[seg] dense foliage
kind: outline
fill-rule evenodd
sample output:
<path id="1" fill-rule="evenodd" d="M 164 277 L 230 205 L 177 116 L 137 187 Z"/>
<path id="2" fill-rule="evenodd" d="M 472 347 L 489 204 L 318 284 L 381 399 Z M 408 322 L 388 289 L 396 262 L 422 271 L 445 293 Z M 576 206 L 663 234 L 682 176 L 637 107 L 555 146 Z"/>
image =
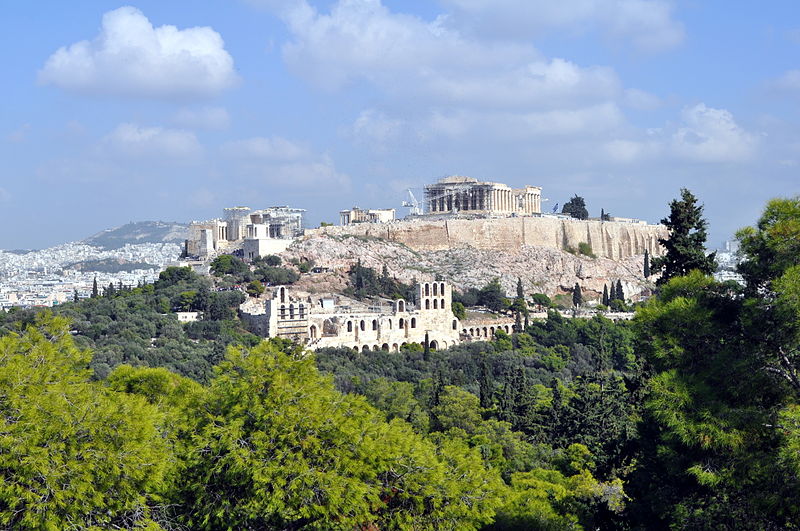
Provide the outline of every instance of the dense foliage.
<path id="1" fill-rule="evenodd" d="M 90 364 L 96 377 L 103 378 L 116 366 L 123 363 L 138 366 L 165 367 L 185 376 L 204 382 L 211 374 L 212 367 L 223 359 L 226 346 L 233 343 L 251 345 L 258 343 L 259 338 L 247 332 L 237 318 L 237 308 L 245 299 L 245 294 L 237 290 L 218 291 L 209 280 L 196 274 L 189 268 L 172 267 L 161 273 L 159 280 L 152 284 L 129 289 L 104 290 L 105 295 L 73 303 L 64 304 L 53 309 L 55 314 L 69 318 L 77 344 L 94 352 Z M 21 310 L 0 314 L 0 331 L 14 330 L 16 322 L 32 323 L 37 312 L 33 310 Z M 201 321 L 185 324 L 178 323 L 176 311 L 200 311 Z"/>
<path id="2" fill-rule="evenodd" d="M 311 355 L 286 340 L 259 341 L 240 329 L 233 310 L 243 296 L 240 291 L 219 291 L 187 269 L 169 268 L 154 285 L 130 289 L 106 288 L 104 296 L 58 308 L 56 314 L 19 311 L 3 316 L 0 340 L 0 527 L 28 529 L 96 528 L 205 529 L 797 529 L 800 518 L 800 254 L 800 198 L 772 200 L 756 226 L 739 231 L 746 285 L 716 282 L 699 268 L 672 276 L 629 322 L 613 322 L 601 317 L 568 319 L 552 311 L 545 320 L 522 323 L 527 308 L 521 284 L 513 301 L 502 296 L 502 305 L 518 316 L 514 335 L 497 332 L 492 341 L 469 343 L 435 352 L 411 344 L 397 353 L 326 349 Z M 366 269 L 350 271 L 359 288 L 389 296 L 399 288 L 387 274 Z M 201 309 L 208 319 L 181 326 L 166 311 Z M 178 360 L 172 357 L 183 341 L 212 354 Z M 138 353 L 133 367 L 117 356 L 113 372 L 107 362 L 115 352 Z M 222 276 L 236 274 L 237 263 L 220 263 Z M 490 285 L 471 295 L 496 297 L 498 287 Z M 613 283 L 608 298 L 622 287 Z"/>

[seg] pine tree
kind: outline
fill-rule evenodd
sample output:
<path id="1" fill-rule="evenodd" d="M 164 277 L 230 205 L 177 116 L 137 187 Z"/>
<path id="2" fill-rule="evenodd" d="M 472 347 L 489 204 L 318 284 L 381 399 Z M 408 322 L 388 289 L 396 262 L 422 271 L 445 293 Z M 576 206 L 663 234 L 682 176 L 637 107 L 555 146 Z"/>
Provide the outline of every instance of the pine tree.
<path id="1" fill-rule="evenodd" d="M 602 298 L 602 303 L 604 306 L 608 306 L 610 301 L 608 287 L 605 283 L 604 286 Z"/>
<path id="2" fill-rule="evenodd" d="M 651 274 L 650 265 L 650 261 L 649 252 L 646 248 L 645 250 L 644 259 L 644 264 L 643 273 L 645 278 L 649 278 Z"/>
<path id="3" fill-rule="evenodd" d="M 664 239 L 660 238 L 659 242 L 666 250 L 666 255 L 652 259 L 651 268 L 652 272 L 662 272 L 661 276 L 656 283 L 661 286 L 672 278 L 685 275 L 693 270 L 697 270 L 706 275 L 712 274 L 716 269 L 715 252 L 706 256 L 705 249 L 707 223 L 703 216 L 703 205 L 697 205 L 697 199 L 685 187 L 681 192 L 681 199 L 671 201 L 670 206 L 670 216 L 660 221 L 669 229 L 669 238 Z"/>

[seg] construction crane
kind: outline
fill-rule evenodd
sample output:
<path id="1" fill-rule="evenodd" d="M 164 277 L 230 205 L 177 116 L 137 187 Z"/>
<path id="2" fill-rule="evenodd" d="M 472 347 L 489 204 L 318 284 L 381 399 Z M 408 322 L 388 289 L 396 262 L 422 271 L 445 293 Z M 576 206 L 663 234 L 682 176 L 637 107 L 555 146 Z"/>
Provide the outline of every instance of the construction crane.
<path id="1" fill-rule="evenodd" d="M 409 201 L 403 201 L 401 206 L 409 208 L 409 215 L 422 215 L 422 209 L 420 206 L 419 202 L 414 195 L 410 187 L 407 191 L 409 197 Z"/>

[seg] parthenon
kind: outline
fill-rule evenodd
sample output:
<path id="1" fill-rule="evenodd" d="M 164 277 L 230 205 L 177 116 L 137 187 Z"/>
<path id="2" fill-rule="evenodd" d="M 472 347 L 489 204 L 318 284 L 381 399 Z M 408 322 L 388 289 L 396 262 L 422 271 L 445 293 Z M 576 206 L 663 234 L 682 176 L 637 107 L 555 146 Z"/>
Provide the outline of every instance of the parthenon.
<path id="1" fill-rule="evenodd" d="M 441 179 L 434 184 L 425 186 L 425 202 L 427 214 L 473 213 L 477 214 L 526 215 L 537 214 L 541 212 L 541 187 L 529 186 L 518 189 L 513 189 L 503 183 L 489 182 L 481 182 L 474 178 L 462 176 L 449 176 Z"/>

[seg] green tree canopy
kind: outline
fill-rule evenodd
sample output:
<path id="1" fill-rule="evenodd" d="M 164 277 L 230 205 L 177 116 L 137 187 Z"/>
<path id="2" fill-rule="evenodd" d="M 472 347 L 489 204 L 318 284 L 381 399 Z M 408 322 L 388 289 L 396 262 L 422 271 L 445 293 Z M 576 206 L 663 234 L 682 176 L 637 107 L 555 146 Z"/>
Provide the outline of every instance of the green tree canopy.
<path id="1" fill-rule="evenodd" d="M 697 199 L 688 189 L 682 188 L 681 193 L 681 199 L 670 201 L 670 216 L 661 220 L 669 231 L 669 237 L 665 239 L 660 238 L 659 242 L 666 250 L 665 256 L 651 259 L 651 272 L 661 272 L 661 277 L 657 280 L 657 285 L 663 285 L 672 278 L 685 275 L 695 269 L 710 276 L 716 269 L 715 252 L 707 255 L 705 249 L 707 223 L 703 216 L 703 206 L 697 204 Z"/>
<path id="2" fill-rule="evenodd" d="M 562 206 L 562 213 L 571 215 L 574 218 L 584 220 L 588 219 L 589 215 L 584 198 L 576 194 Z"/>

